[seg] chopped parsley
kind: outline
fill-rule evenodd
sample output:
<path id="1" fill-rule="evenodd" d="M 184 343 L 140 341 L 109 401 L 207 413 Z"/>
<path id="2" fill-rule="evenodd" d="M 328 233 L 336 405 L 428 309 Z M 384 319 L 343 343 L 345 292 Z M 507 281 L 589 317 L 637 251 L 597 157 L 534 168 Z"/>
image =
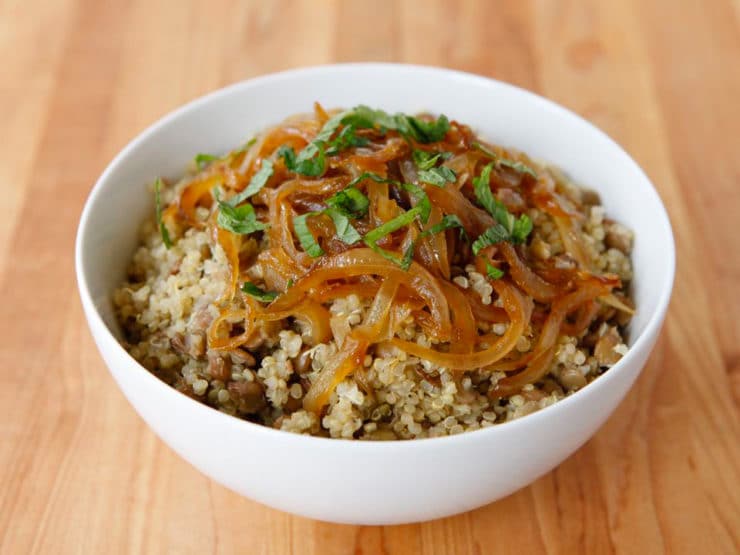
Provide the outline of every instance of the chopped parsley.
<path id="1" fill-rule="evenodd" d="M 356 135 L 356 131 L 354 125 L 346 125 L 339 133 L 336 137 L 328 142 L 329 146 L 326 151 L 326 155 L 333 156 L 348 148 L 366 146 L 369 142 L 368 138 Z"/>
<path id="2" fill-rule="evenodd" d="M 509 212 L 503 204 L 493 196 L 490 186 L 490 175 L 494 163 L 489 163 L 483 170 L 480 176 L 473 179 L 473 183 L 475 195 L 482 207 L 492 215 L 496 223 L 490 227 L 473 242 L 473 251 L 476 256 L 482 248 L 503 241 L 509 241 L 513 243 L 523 243 L 532 229 L 532 223 L 526 213 L 517 218 Z"/>
<path id="3" fill-rule="evenodd" d="M 497 167 L 506 167 L 523 174 L 527 174 L 537 180 L 538 174 L 529 166 L 521 162 L 508 159 L 500 156 L 479 142 L 473 142 L 472 146 L 486 155 L 493 160 Z"/>
<path id="4" fill-rule="evenodd" d="M 210 164 L 210 163 L 219 159 L 219 157 L 211 154 L 200 153 L 195 156 L 194 161 L 197 167 L 202 170 Z"/>
<path id="5" fill-rule="evenodd" d="M 413 243 L 410 247 L 411 249 L 411 255 L 408 254 L 408 249 L 401 260 L 392 252 L 382 248 L 377 243 L 386 236 L 412 223 L 417 216 L 421 214 L 421 208 L 418 204 L 417 206 L 384 223 L 367 233 L 363 239 L 366 245 L 380 254 L 384 257 L 400 266 L 405 270 L 409 269 L 413 252 Z"/>
<path id="6" fill-rule="evenodd" d="M 404 114 L 398 113 L 392 115 L 382 110 L 375 110 L 363 105 L 356 107 L 343 117 L 342 123 L 352 125 L 359 129 L 364 128 L 379 128 L 383 133 L 387 130 L 394 130 L 406 138 L 410 138 L 420 143 L 433 143 L 443 139 L 450 127 L 449 119 L 444 115 L 440 115 L 437 119 L 428 121 Z"/>
<path id="7" fill-rule="evenodd" d="M 308 227 L 307 218 L 321 214 L 319 211 L 314 211 L 293 217 L 293 223 L 296 234 L 303 249 L 306 253 L 315 258 L 324 254 L 323 250 L 313 235 Z"/>
<path id="8" fill-rule="evenodd" d="M 437 163 L 440 159 L 446 159 L 450 157 L 452 153 L 446 152 L 433 153 L 418 149 L 415 149 L 412 154 L 413 159 L 418 169 L 418 179 L 423 182 L 437 186 L 443 187 L 449 182 L 455 182 L 456 178 L 455 172 L 451 169 L 443 166 L 435 167 Z"/>
<path id="9" fill-rule="evenodd" d="M 499 279 L 504 276 L 504 272 L 500 269 L 487 262 L 486 267 L 488 277 L 494 280 Z"/>
<path id="10" fill-rule="evenodd" d="M 162 185 L 162 180 L 158 177 L 154 183 L 155 203 L 155 211 L 156 219 L 164 245 L 167 249 L 171 248 L 173 244 L 170 237 L 169 232 L 162 218 L 162 211 L 160 193 Z"/>
<path id="11" fill-rule="evenodd" d="M 325 153 L 324 146 L 311 143 L 297 155 L 292 147 L 284 145 L 278 149 L 277 155 L 283 158 L 285 165 L 288 170 L 302 175 L 315 177 L 320 175 L 324 172 L 325 166 Z"/>
<path id="12" fill-rule="evenodd" d="M 297 154 L 291 147 L 284 145 L 279 148 L 277 154 L 282 157 L 288 170 L 305 176 L 314 177 L 324 174 L 326 166 L 326 156 L 332 156 L 347 148 L 367 145 L 367 139 L 356 134 L 356 129 L 378 128 L 383 132 L 390 130 L 398 131 L 404 137 L 413 139 L 420 143 L 432 143 L 443 139 L 450 127 L 449 120 L 443 114 L 436 119 L 429 121 L 399 113 L 391 115 L 381 110 L 374 110 L 366 106 L 358 106 L 352 109 L 332 116 L 323 126 L 312 141 Z M 335 138 L 334 136 L 340 126 L 344 126 Z"/>
<path id="13" fill-rule="evenodd" d="M 222 228 L 237 234 L 244 235 L 259 231 L 265 230 L 268 226 L 257 219 L 256 214 L 252 205 L 248 203 L 243 204 L 239 206 L 234 206 L 228 202 L 224 202 L 220 200 L 217 190 L 214 190 L 214 195 L 219 207 L 219 212 L 217 218 L 217 225 Z"/>
<path id="14" fill-rule="evenodd" d="M 433 225 L 422 232 L 421 236 L 434 235 L 452 228 L 459 228 L 463 234 L 465 232 L 462 223 L 457 215 L 451 214 L 449 215 L 445 215 L 438 223 Z"/>
<path id="15" fill-rule="evenodd" d="M 417 175 L 420 181 L 443 188 L 447 183 L 454 183 L 457 177 L 454 171 L 447 167 L 442 166 L 440 167 L 435 167 L 428 170 L 420 170 Z"/>
<path id="16" fill-rule="evenodd" d="M 335 227 L 337 237 L 346 244 L 353 244 L 361 240 L 361 236 L 351 223 L 348 216 L 334 209 L 328 209 L 324 211 L 332 220 Z"/>
<path id="17" fill-rule="evenodd" d="M 369 199 L 357 188 L 352 185 L 332 195 L 326 200 L 327 208 L 321 211 L 316 211 L 294 217 L 294 227 L 304 250 L 313 257 L 321 256 L 324 252 L 308 228 L 307 221 L 308 217 L 324 214 L 330 217 L 335 227 L 337 237 L 346 244 L 354 244 L 363 238 L 350 222 L 350 218 L 355 219 L 360 218 L 367 214 L 369 206 Z"/>
<path id="18" fill-rule="evenodd" d="M 355 218 L 359 218 L 367 214 L 369 206 L 369 199 L 358 189 L 353 184 L 334 194 L 326 200 L 327 205 L 337 211 L 347 216 Z"/>
<path id="19" fill-rule="evenodd" d="M 265 291 L 260 288 L 252 282 L 245 282 L 242 287 L 241 290 L 245 293 L 255 298 L 260 301 L 265 302 L 272 302 L 278 296 L 278 292 L 269 291 Z"/>
<path id="20" fill-rule="evenodd" d="M 274 172 L 274 166 L 272 161 L 265 158 L 262 162 L 260 169 L 253 175 L 247 187 L 238 194 L 227 201 L 228 204 L 232 206 L 237 206 L 259 192 L 265 185 Z"/>

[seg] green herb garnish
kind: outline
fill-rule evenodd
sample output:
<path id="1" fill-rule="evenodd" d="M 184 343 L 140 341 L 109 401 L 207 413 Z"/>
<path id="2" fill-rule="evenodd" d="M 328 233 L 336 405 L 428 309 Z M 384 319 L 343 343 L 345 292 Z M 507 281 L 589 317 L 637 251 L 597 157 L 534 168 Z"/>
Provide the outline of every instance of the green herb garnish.
<path id="1" fill-rule="evenodd" d="M 352 187 L 356 185 L 365 179 L 370 179 L 378 183 L 398 184 L 398 182 L 390 179 L 384 178 L 377 174 L 373 172 L 364 172 L 359 176 L 353 179 L 348 185 L 348 187 Z"/>
<path id="2" fill-rule="evenodd" d="M 156 219 L 164 245 L 167 249 L 171 248 L 173 244 L 170 238 L 169 232 L 162 218 L 162 211 L 160 193 L 162 185 L 162 180 L 158 177 L 154 183 L 155 201 L 155 211 Z"/>
<path id="3" fill-rule="evenodd" d="M 406 271 L 410 266 L 410 260 L 408 260 L 408 252 L 404 253 L 403 258 L 399 258 L 392 252 L 382 248 L 377 244 L 379 240 L 392 233 L 410 224 L 419 215 L 421 210 L 418 205 L 415 207 L 384 223 L 367 233 L 363 239 L 366 245 L 380 254 L 384 257 L 400 266 Z M 414 255 L 412 249 L 411 255 Z"/>
<path id="4" fill-rule="evenodd" d="M 442 140 L 450 126 L 447 117 L 442 115 L 435 120 L 427 121 L 403 114 L 390 115 L 380 110 L 374 110 L 364 106 L 358 106 L 350 110 L 338 114 L 330 118 L 311 142 L 297 154 L 292 148 L 284 145 L 278 149 L 278 156 L 282 157 L 288 170 L 299 174 L 313 177 L 321 175 L 325 169 L 327 156 L 335 155 L 345 148 L 367 145 L 367 139 L 356 135 L 356 129 L 379 127 L 382 131 L 395 130 L 405 137 L 413 139 L 421 143 L 429 143 Z M 332 138 L 341 125 L 345 126 L 333 140 Z"/>
<path id="5" fill-rule="evenodd" d="M 479 252 L 479 251 L 488 246 L 507 240 L 509 236 L 508 232 L 502 225 L 498 223 L 487 229 L 473 242 L 472 247 L 473 252 L 476 256 Z"/>
<path id="6" fill-rule="evenodd" d="M 333 156 L 348 148 L 366 146 L 369 142 L 368 138 L 356 135 L 356 131 L 353 125 L 346 125 L 336 137 L 328 142 L 329 146 L 326 151 L 326 155 Z"/>
<path id="7" fill-rule="evenodd" d="M 334 141 L 330 142 L 331 138 L 343 122 L 343 119 L 352 111 L 340 113 L 327 120 L 313 140 L 296 155 L 293 149 L 284 145 L 279 148 L 277 154 L 283 157 L 287 169 L 299 174 L 309 176 L 318 176 L 324 173 L 325 167 L 325 159 L 327 154 L 335 154 L 342 148 L 353 145 L 361 140 L 354 136 L 354 128 L 348 132 L 344 130 Z M 329 152 L 327 152 L 326 146 L 329 146 Z"/>
<path id="8" fill-rule="evenodd" d="M 487 262 L 486 263 L 486 268 L 488 277 L 495 280 L 499 279 L 505 275 L 503 271 Z"/>
<path id="9" fill-rule="evenodd" d="M 416 149 L 411 153 L 418 170 L 418 177 L 420 181 L 437 186 L 443 187 L 449 182 L 455 182 L 456 178 L 456 174 L 452 169 L 443 166 L 435 167 L 439 160 L 449 158 L 452 153 L 446 152 L 433 153 L 418 149 Z"/>
<path id="10" fill-rule="evenodd" d="M 456 215 L 446 215 L 436 224 L 423 231 L 406 249 L 400 265 L 404 270 L 408 270 L 413 259 L 413 255 L 415 250 L 416 244 L 419 238 L 443 232 L 450 228 L 459 227 L 464 235 L 465 232 L 461 222 Z"/>
<path id="11" fill-rule="evenodd" d="M 274 172 L 274 166 L 272 161 L 268 159 L 263 159 L 260 169 L 253 175 L 247 187 L 242 191 L 227 201 L 232 206 L 237 206 L 252 196 L 258 193 L 265 185 Z"/>
<path id="12" fill-rule="evenodd" d="M 200 153 L 195 156 L 194 161 L 198 169 L 203 169 L 210 164 L 210 163 L 219 159 L 219 157 L 211 154 Z"/>
<path id="13" fill-rule="evenodd" d="M 337 211 L 347 216 L 355 218 L 359 218 L 367 214 L 369 206 L 369 199 L 358 189 L 355 186 L 351 185 L 346 188 L 334 194 L 325 201 L 327 205 Z"/>
<path id="14" fill-rule="evenodd" d="M 340 240 L 346 244 L 353 244 L 361 240 L 361 236 L 351 223 L 347 215 L 333 209 L 328 209 L 324 211 L 332 220 L 334 224 L 337 236 Z"/>
<path id="15" fill-rule="evenodd" d="M 412 155 L 414 162 L 419 170 L 428 170 L 434 167 L 442 155 L 442 153 L 434 153 L 418 149 L 413 149 Z"/>
<path id="16" fill-rule="evenodd" d="M 421 233 L 421 236 L 435 235 L 452 228 L 460 228 L 462 233 L 465 233 L 462 223 L 457 215 L 451 214 L 449 215 L 445 215 L 438 223 L 433 225 Z"/>
<path id="17" fill-rule="evenodd" d="M 427 224 L 431 210 L 431 203 L 429 198 L 420 186 L 413 184 L 404 183 L 400 185 L 418 202 L 414 207 L 367 233 L 363 239 L 368 246 L 389 260 L 399 265 L 403 269 L 408 271 L 413 257 L 415 242 L 408 246 L 402 258 L 398 258 L 395 253 L 382 248 L 377 244 L 382 238 L 412 223 L 417 216 L 423 224 Z"/>
<path id="18" fill-rule="evenodd" d="M 303 249 L 306 253 L 315 258 L 324 254 L 324 251 L 318 243 L 308 227 L 307 222 L 307 218 L 321 214 L 321 212 L 314 211 L 293 217 L 293 223 L 296 234 Z"/>
<path id="19" fill-rule="evenodd" d="M 431 211 L 431 202 L 425 191 L 417 185 L 409 183 L 402 183 L 401 187 L 408 192 L 415 199 L 417 203 L 412 210 L 418 209 L 418 214 L 422 223 L 425 224 L 428 222 Z"/>
<path id="20" fill-rule="evenodd" d="M 220 200 L 217 190 L 214 190 L 214 195 L 219 207 L 219 212 L 217 218 L 217 225 L 222 228 L 237 234 L 244 235 L 267 229 L 267 224 L 259 221 L 252 205 L 248 203 L 243 204 L 239 206 L 234 206 L 229 203 Z"/>
<path id="21" fill-rule="evenodd" d="M 526 214 L 521 215 L 518 219 L 508 211 L 504 205 L 494 197 L 490 187 L 490 175 L 494 163 L 489 163 L 483 170 L 480 176 L 473 179 L 474 192 L 478 201 L 494 218 L 496 224 L 488 229 L 475 240 L 472 246 L 475 255 L 484 247 L 495 244 L 501 241 L 509 241 L 513 243 L 520 243 L 524 242 L 532 229 L 532 222 Z"/>
<path id="22" fill-rule="evenodd" d="M 420 143 L 430 143 L 439 141 L 444 138 L 450 126 L 447 116 L 441 115 L 435 120 L 427 121 L 400 113 L 391 115 L 381 110 L 375 110 L 361 104 L 342 117 L 342 123 L 352 125 L 356 128 L 379 128 L 383 133 L 387 130 L 395 130 L 405 137 L 413 139 Z"/>
<path id="23" fill-rule="evenodd" d="M 323 214 L 329 216 L 335 227 L 337 238 L 347 244 L 353 244 L 361 240 L 361 236 L 351 223 L 350 218 L 357 219 L 368 213 L 369 199 L 354 186 L 350 186 L 332 195 L 326 201 L 328 207 L 321 211 L 311 212 L 294 218 L 294 226 L 302 246 L 307 253 L 314 257 L 322 255 L 324 251 L 320 247 L 308 228 L 307 223 L 307 217 Z"/>
<path id="24" fill-rule="evenodd" d="M 260 288 L 252 282 L 245 282 L 242 287 L 241 290 L 245 293 L 255 298 L 260 301 L 265 302 L 272 302 L 278 296 L 278 292 L 269 291 L 265 291 Z"/>
<path id="25" fill-rule="evenodd" d="M 475 141 L 472 146 L 490 157 L 498 167 L 506 167 L 523 174 L 527 174 L 537 180 L 538 174 L 529 166 L 521 162 L 508 159 L 500 156 L 482 144 Z"/>
<path id="26" fill-rule="evenodd" d="M 292 148 L 283 144 L 278 150 L 276 154 L 284 159 L 285 165 L 288 170 L 306 176 L 319 176 L 324 172 L 325 166 L 325 152 L 323 144 L 319 145 L 311 143 L 300 152 L 297 156 Z"/>
<path id="27" fill-rule="evenodd" d="M 418 177 L 420 181 L 440 187 L 444 187 L 448 183 L 455 183 L 457 176 L 453 170 L 445 166 L 441 166 L 425 170 L 418 171 Z"/>

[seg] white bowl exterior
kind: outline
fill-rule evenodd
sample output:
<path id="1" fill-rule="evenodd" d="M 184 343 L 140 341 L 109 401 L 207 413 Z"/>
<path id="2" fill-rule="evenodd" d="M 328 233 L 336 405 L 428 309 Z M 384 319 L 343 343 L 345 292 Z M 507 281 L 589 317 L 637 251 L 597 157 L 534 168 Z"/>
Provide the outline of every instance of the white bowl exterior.
<path id="1" fill-rule="evenodd" d="M 78 233 L 77 270 L 83 306 L 96 343 L 119 386 L 143 418 L 164 441 L 199 470 L 237 492 L 274 507 L 327 521 L 370 524 L 391 524 L 437 518 L 477 507 L 513 492 L 554 467 L 586 441 L 608 417 L 637 377 L 658 336 L 670 296 L 675 262 L 671 228 L 659 198 L 642 171 L 611 139 L 583 120 L 548 101 L 511 86 L 475 76 L 440 69 L 383 64 L 356 64 L 305 69 L 264 77 L 224 89 L 188 105 L 155 124 L 126 147 L 101 176 L 85 208 Z M 511 423 L 453 437 L 388 443 L 350 442 L 292 435 L 244 422 L 197 403 L 163 384 L 135 362 L 112 336 L 117 330 L 110 303 L 111 291 L 121 282 L 142 221 L 151 213 L 151 196 L 144 185 L 158 175 L 177 177 L 195 152 L 224 152 L 292 113 L 310 111 L 314 99 L 329 107 L 352 106 L 359 103 L 412 113 L 426 109 L 471 124 L 489 140 L 517 148 L 535 157 L 557 163 L 578 182 L 598 190 L 609 215 L 635 230 L 635 294 L 638 312 L 631 326 L 631 350 L 618 365 L 580 392 L 551 407 Z"/>

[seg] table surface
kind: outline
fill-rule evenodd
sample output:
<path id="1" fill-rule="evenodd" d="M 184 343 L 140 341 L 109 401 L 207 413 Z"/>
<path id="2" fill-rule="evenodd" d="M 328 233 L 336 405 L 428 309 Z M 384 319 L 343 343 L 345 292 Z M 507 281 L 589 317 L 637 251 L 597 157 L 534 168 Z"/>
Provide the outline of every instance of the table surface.
<path id="1" fill-rule="evenodd" d="M 561 553 L 728 553 L 740 551 L 740 243 L 736 224 L 740 213 L 740 5 L 737 0 L 552 2 L 540 0 L 498 2 L 390 1 L 304 2 L 174 1 L 0 0 L 0 189 L 4 216 L 0 221 L 0 402 L 5 415 L 0 422 L 0 553 L 224 552 L 345 554 L 536 552 Z M 108 374 L 87 330 L 76 291 L 72 254 L 76 224 L 90 186 L 114 154 L 144 127 L 180 104 L 228 83 L 282 69 L 322 63 L 364 60 L 409 62 L 445 66 L 506 80 L 550 97 L 589 119 L 627 148 L 654 181 L 672 218 L 679 252 L 674 294 L 663 334 L 642 376 L 607 424 L 577 453 L 532 485 L 496 503 L 453 518 L 399 527 L 340 526 L 294 517 L 240 497 L 199 474 L 160 442 L 131 409 Z"/>

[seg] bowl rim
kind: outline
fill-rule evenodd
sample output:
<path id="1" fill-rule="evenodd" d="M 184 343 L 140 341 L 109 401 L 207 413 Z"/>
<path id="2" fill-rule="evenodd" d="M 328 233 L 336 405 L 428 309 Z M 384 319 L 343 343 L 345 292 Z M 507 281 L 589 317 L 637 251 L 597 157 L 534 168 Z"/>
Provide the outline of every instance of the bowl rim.
<path id="1" fill-rule="evenodd" d="M 85 202 L 75 240 L 75 268 L 80 297 L 91 327 L 101 328 L 116 350 L 115 356 L 123 356 L 143 379 L 156 383 L 163 395 L 176 396 L 196 411 L 202 411 L 204 418 L 220 419 L 223 425 L 307 446 L 348 446 L 366 451 L 388 451 L 449 446 L 468 441 L 492 441 L 498 434 L 511 433 L 524 426 L 532 426 L 588 396 L 595 395 L 598 389 L 610 387 L 610 383 L 645 347 L 651 337 L 659 333 L 669 304 L 675 277 L 676 258 L 674 237 L 666 208 L 651 180 L 628 152 L 606 133 L 583 117 L 547 98 L 518 86 L 485 76 L 436 66 L 396 63 L 357 62 L 317 65 L 292 69 L 261 75 L 234 83 L 201 96 L 165 114 L 133 137 L 108 164 L 96 181 Z M 514 420 L 488 427 L 447 436 L 390 441 L 359 441 L 292 433 L 251 422 L 229 415 L 184 395 L 156 377 L 131 356 L 120 343 L 103 319 L 91 296 L 83 265 L 84 254 L 83 249 L 92 207 L 103 193 L 104 187 L 110 176 L 128 157 L 137 146 L 159 130 L 187 113 L 239 90 L 257 88 L 266 83 L 329 74 L 348 74 L 357 70 L 422 73 L 444 80 L 452 79 L 484 86 L 503 88 L 521 96 L 527 101 L 571 119 L 585 129 L 602 137 L 610 147 L 625 157 L 625 161 L 644 182 L 658 209 L 655 215 L 667 240 L 664 246 L 667 262 L 657 304 L 642 332 L 619 362 L 586 386 L 553 404 Z"/>

